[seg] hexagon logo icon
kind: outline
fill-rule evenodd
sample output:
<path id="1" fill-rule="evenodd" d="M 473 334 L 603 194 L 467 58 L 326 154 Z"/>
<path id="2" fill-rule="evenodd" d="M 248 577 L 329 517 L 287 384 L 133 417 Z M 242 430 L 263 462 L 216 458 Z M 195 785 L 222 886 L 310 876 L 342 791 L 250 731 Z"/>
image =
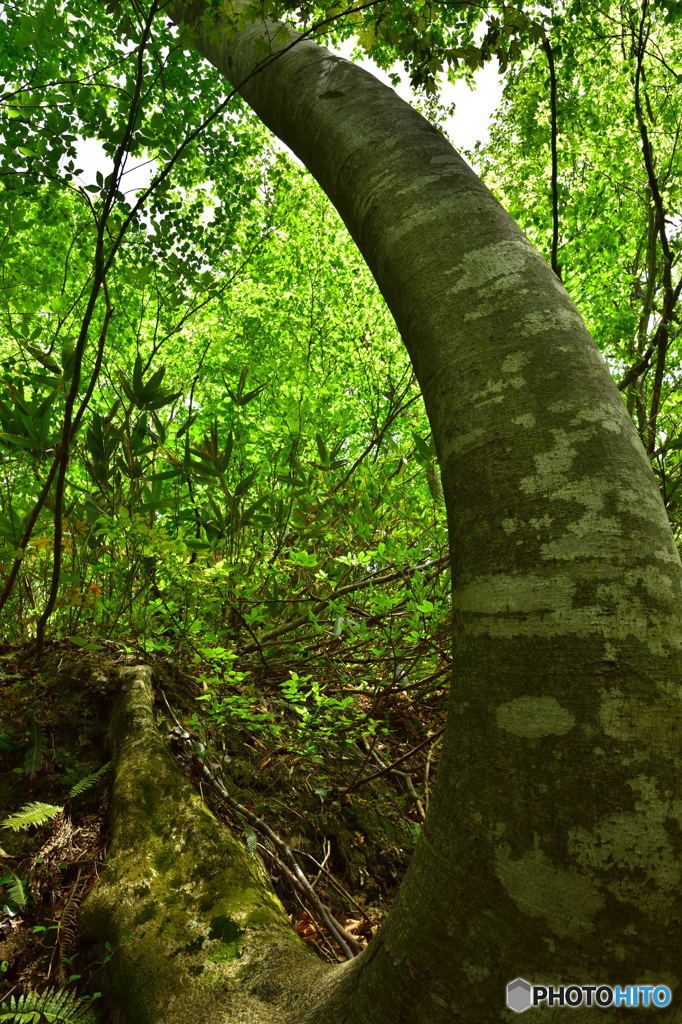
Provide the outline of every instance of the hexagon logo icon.
<path id="1" fill-rule="evenodd" d="M 509 1008 L 515 1012 L 520 1013 L 531 1007 L 532 1003 L 532 986 L 522 978 L 518 978 L 507 984 L 507 990 L 506 1003 Z"/>

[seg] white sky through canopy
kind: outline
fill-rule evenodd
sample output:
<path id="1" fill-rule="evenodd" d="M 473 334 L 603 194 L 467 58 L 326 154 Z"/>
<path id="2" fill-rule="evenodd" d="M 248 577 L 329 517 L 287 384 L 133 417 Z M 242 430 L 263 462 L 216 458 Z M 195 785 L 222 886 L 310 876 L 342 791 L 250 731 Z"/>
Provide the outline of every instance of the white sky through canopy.
<path id="1" fill-rule="evenodd" d="M 505 79 L 499 73 L 496 62 L 490 62 L 475 73 L 473 90 L 463 80 L 454 84 L 447 82 L 442 83 L 441 99 L 445 105 L 454 104 L 455 110 L 445 123 L 446 133 L 457 150 L 470 150 L 476 142 L 486 143 L 488 139 L 490 121 L 501 99 Z M 94 184 L 97 171 L 106 176 L 111 169 L 111 162 L 106 156 L 99 142 L 92 139 L 81 139 L 77 144 L 77 164 L 83 171 L 79 178 L 83 185 Z M 154 160 L 129 160 L 122 184 L 122 190 L 131 196 L 149 184 L 158 166 Z M 386 84 L 391 85 L 387 73 L 378 68 L 370 58 L 357 62 Z M 414 102 L 415 96 L 404 74 L 395 92 L 408 102 Z M 350 40 L 339 49 L 340 55 L 349 58 L 355 44 Z"/>

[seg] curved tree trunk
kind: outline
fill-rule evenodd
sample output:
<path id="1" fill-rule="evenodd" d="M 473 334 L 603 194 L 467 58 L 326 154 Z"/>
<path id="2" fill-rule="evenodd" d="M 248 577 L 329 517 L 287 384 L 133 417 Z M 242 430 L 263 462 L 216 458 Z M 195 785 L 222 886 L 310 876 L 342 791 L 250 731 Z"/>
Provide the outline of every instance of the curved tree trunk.
<path id="1" fill-rule="evenodd" d="M 681 566 L 655 481 L 631 420 L 600 356 L 562 285 L 476 175 L 432 126 L 374 77 L 309 41 L 300 42 L 252 75 L 273 24 L 249 25 L 236 36 L 201 16 L 205 4 L 172 2 L 171 16 L 192 26 L 200 52 L 231 80 L 263 121 L 296 152 L 336 205 L 377 280 L 412 358 L 435 437 L 447 504 L 455 607 L 455 667 L 448 729 L 435 793 L 420 844 L 388 921 L 367 952 L 341 974 L 337 999 L 311 1013 L 310 1020 L 359 1024 L 477 1024 L 514 1018 L 504 1007 L 505 983 L 519 974 L 536 983 L 678 983 L 681 958 L 680 899 L 682 802 L 675 760 L 679 745 Z M 595 1011 L 578 1011 L 570 1019 L 593 1020 Z M 670 1021 L 675 1010 L 662 1010 L 656 1019 Z"/>

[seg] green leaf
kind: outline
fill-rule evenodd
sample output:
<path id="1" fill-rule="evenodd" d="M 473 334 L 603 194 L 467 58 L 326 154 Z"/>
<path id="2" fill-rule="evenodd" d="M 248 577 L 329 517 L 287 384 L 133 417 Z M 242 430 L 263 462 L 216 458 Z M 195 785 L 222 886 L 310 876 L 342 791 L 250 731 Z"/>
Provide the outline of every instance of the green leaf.
<path id="1" fill-rule="evenodd" d="M 142 376 L 143 365 L 141 356 L 139 353 L 136 357 L 133 368 L 132 383 L 132 390 L 135 397 L 138 401 L 142 398 L 144 388 Z"/>
<path id="2" fill-rule="evenodd" d="M 52 372 L 56 374 L 61 374 L 61 367 L 52 356 L 29 344 L 26 345 L 28 351 L 44 366 Z"/>
<path id="3" fill-rule="evenodd" d="M 145 399 L 140 401 L 140 406 L 148 411 L 153 411 L 161 408 L 177 400 L 182 394 L 181 390 L 176 392 L 161 392 L 151 399 Z"/>
<path id="4" fill-rule="evenodd" d="M 237 485 L 234 491 L 235 497 L 240 497 L 247 492 L 258 475 L 258 470 L 252 472 L 242 479 Z"/>
<path id="5" fill-rule="evenodd" d="M 76 343 L 75 339 L 67 338 L 62 342 L 61 349 L 61 366 L 65 380 L 70 380 L 73 376 L 75 365 L 75 355 Z"/>
<path id="6" fill-rule="evenodd" d="M 24 758 L 24 771 L 32 778 L 40 769 L 42 762 L 44 743 L 44 738 L 43 733 L 35 721 L 32 721 L 29 745 Z"/>
<path id="7" fill-rule="evenodd" d="M 296 565 L 303 567 L 312 568 L 318 564 L 318 559 L 316 555 L 305 551 L 293 551 L 288 554 L 289 561 Z"/>
<path id="8" fill-rule="evenodd" d="M 323 438 L 321 434 L 318 431 L 315 436 L 320 461 L 323 466 L 328 466 L 330 462 L 329 453 Z"/>

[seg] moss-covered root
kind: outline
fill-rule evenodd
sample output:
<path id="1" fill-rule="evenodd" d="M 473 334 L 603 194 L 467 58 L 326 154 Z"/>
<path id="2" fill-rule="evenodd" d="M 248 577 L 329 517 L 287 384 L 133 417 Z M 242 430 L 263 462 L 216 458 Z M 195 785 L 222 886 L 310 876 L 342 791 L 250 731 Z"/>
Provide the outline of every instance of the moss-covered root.
<path id="1" fill-rule="evenodd" d="M 323 989 L 325 968 L 296 936 L 258 858 L 253 856 L 215 819 L 176 767 L 155 725 L 152 707 L 151 671 L 145 666 L 124 669 L 122 689 L 113 714 L 112 731 L 116 768 L 112 808 L 112 838 L 107 866 L 85 905 L 83 919 L 88 934 L 115 947 L 108 969 L 114 1024 L 280 1024 L 298 1017 L 297 1005 L 313 987 Z"/>

